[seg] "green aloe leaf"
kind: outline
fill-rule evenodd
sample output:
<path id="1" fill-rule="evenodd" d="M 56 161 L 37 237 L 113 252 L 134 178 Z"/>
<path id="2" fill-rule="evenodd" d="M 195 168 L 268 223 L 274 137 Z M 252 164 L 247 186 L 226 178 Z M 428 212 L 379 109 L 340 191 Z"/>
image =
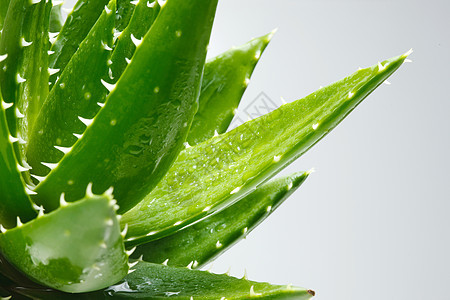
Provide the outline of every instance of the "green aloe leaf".
<path id="1" fill-rule="evenodd" d="M 140 1 L 132 0 L 117 0 L 117 14 L 116 23 L 115 27 L 117 31 L 122 32 L 128 25 L 131 19 L 134 12 L 136 6 L 143 4 L 147 5 L 148 2 L 154 2 L 151 0 L 145 0 Z M 138 2 L 137 4 L 135 3 Z"/>
<path id="2" fill-rule="evenodd" d="M 160 7 L 157 1 L 153 2 L 152 5 L 147 5 L 151 2 L 143 1 L 139 1 L 135 9 L 131 11 L 133 13 L 128 25 L 119 36 L 111 58 L 111 67 L 110 78 L 113 82 L 117 82 L 123 72 L 130 62 L 136 49 L 136 46 L 133 41 L 140 40 L 144 37 L 154 22 L 160 11 Z M 130 1 L 119 1 L 119 3 L 127 3 Z M 134 7 L 131 3 L 130 5 Z"/>
<path id="3" fill-rule="evenodd" d="M 52 300 L 82 300 L 115 299 L 184 299 L 188 300 L 193 299 L 201 300 L 214 299 L 232 299 L 236 300 L 253 298 L 264 299 L 287 299 L 306 300 L 315 296 L 313 291 L 289 285 L 274 285 L 235 278 L 224 274 L 222 275 L 214 274 L 204 271 L 190 270 L 186 268 L 177 268 L 143 262 L 139 262 L 135 267 L 134 271 L 118 283 L 102 291 L 83 294 L 64 294 L 60 292 L 42 288 L 18 288 L 17 292 L 33 299 Z"/>
<path id="4" fill-rule="evenodd" d="M 81 120 L 92 119 L 100 109 L 99 103 L 103 105 L 108 91 L 101 83 L 108 71 L 107 62 L 111 54 L 110 48 L 112 44 L 112 35 L 115 19 L 115 1 L 113 0 L 108 5 L 109 11 L 105 10 L 97 22 L 72 58 L 55 86 L 51 91 L 37 119 L 32 132 L 27 151 L 28 162 L 33 168 L 31 172 L 38 182 L 51 171 L 52 166 L 63 158 L 65 149 L 70 149 L 83 133 L 87 126 Z"/>
<path id="5" fill-rule="evenodd" d="M 49 210 L 57 209 L 59 193 L 66 193 L 68 201 L 76 201 L 84 191 L 82 187 L 93 181 L 93 190 L 100 194 L 112 184 L 121 214 L 131 208 L 153 189 L 167 171 L 183 146 L 196 110 L 207 46 L 218 0 L 197 0 L 193 1 L 173 0 L 166 4 L 152 27 L 136 51 L 132 61 L 121 77 L 116 86 L 112 86 L 106 103 L 78 141 L 46 178 L 36 187 L 36 202 L 41 203 Z"/>
<path id="6" fill-rule="evenodd" d="M 245 44 L 239 47 L 235 47 L 216 57 L 208 61 L 205 68 L 202 84 L 202 88 L 199 100 L 199 109 L 195 117 L 187 140 L 190 145 L 195 145 L 206 140 L 211 138 L 216 133 L 222 134 L 226 131 L 234 116 L 235 112 L 246 89 L 250 80 L 251 75 L 262 54 L 269 43 L 274 33 L 274 32 L 261 37 L 256 38 Z"/>
<path id="7" fill-rule="evenodd" d="M 118 221 L 115 212 L 115 203 L 110 194 L 98 195 L 93 195 L 88 188 L 87 194 L 82 200 L 69 205 L 65 204 L 62 198 L 63 207 L 46 215 L 42 214 L 36 219 L 0 234 L 0 250 L 10 263 L 29 277 L 37 282 L 56 289 L 68 292 L 85 292 L 104 288 L 123 278 L 128 273 L 128 257 L 125 251 Z"/>
<path id="8" fill-rule="evenodd" d="M 379 85 L 385 81 L 403 62 L 407 54 L 384 61 L 370 68 L 360 70 L 350 76 L 327 87 L 323 88 L 300 100 L 287 104 L 268 114 L 248 122 L 225 134 L 213 138 L 208 141 L 182 151 L 166 176 L 146 198 L 122 217 L 122 225 L 128 224 L 128 246 L 134 245 L 166 236 L 240 199 L 261 183 L 273 176 L 305 152 L 336 126 L 365 98 Z"/>
<path id="9" fill-rule="evenodd" d="M 21 140 L 21 157 L 25 159 L 26 153 L 26 146 L 30 137 L 29 133 L 48 94 L 49 89 L 48 84 L 49 76 L 48 61 L 49 37 L 48 39 L 49 25 L 49 17 L 53 3 L 42 0 L 40 2 L 31 5 L 27 10 L 24 19 L 22 34 L 23 39 L 31 45 L 24 47 L 18 66 L 17 80 L 18 84 L 16 104 L 17 130 L 17 135 Z"/>
<path id="10" fill-rule="evenodd" d="M 68 16 L 64 25 L 57 37 L 51 48 L 51 52 L 49 66 L 53 69 L 60 71 L 51 75 L 50 79 L 51 87 L 53 86 L 60 74 L 69 62 L 72 56 L 77 50 L 79 46 L 88 34 L 102 13 L 109 0 L 78 0 L 78 2 L 74 5 L 73 10 Z"/>
<path id="11" fill-rule="evenodd" d="M 1 94 L 0 96 L 0 170 L 0 224 L 8 229 L 16 226 L 16 221 L 18 216 L 25 221 L 29 221 L 35 217 L 36 213 L 29 198 L 30 190 L 26 186 L 20 173 L 28 170 L 18 163 L 16 157 L 13 144 L 19 141 L 10 135 L 6 119 L 5 108 L 12 109 L 12 107 L 1 100 Z"/>
<path id="12" fill-rule="evenodd" d="M 264 220 L 285 200 L 305 181 L 309 173 L 298 173 L 277 179 L 263 185 L 236 203 L 216 214 L 209 217 L 204 220 L 164 238 L 142 245 L 138 246 L 132 257 L 137 258 L 141 256 L 144 261 L 159 263 L 165 262 L 171 266 L 185 267 L 189 265 L 194 268 L 200 267 L 224 252 L 249 233 Z"/>

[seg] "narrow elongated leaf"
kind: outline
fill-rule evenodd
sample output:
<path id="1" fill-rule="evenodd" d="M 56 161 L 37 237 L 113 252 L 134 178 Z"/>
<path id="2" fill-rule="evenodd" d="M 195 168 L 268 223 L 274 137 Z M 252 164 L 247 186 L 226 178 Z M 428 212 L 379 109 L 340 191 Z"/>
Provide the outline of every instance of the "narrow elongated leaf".
<path id="1" fill-rule="evenodd" d="M 208 61 L 205 68 L 202 84 L 202 88 L 199 100 L 199 109 L 195 117 L 187 140 L 190 145 L 195 145 L 206 140 L 211 138 L 216 132 L 220 134 L 226 131 L 233 118 L 242 96 L 246 89 L 253 71 L 262 54 L 273 36 L 274 32 L 269 34 L 255 39 L 239 47 L 235 47 L 216 57 Z"/>
<path id="2" fill-rule="evenodd" d="M 59 5 L 54 5 L 51 10 L 50 18 L 49 31 L 53 33 L 59 33 L 61 30 L 63 26 L 64 22 L 61 11 L 62 7 L 62 4 L 57 4 Z"/>
<path id="3" fill-rule="evenodd" d="M 16 145 L 16 155 L 19 161 L 24 161 L 25 156 L 24 152 L 29 130 L 48 92 L 47 52 L 48 48 L 48 20 L 52 2 L 41 1 L 37 3 L 25 0 L 12 0 L 5 21 L 5 25 L 0 43 L 0 80 L 3 98 L 8 103 L 13 103 L 13 108 L 7 111 L 7 118 L 10 131 L 13 136 L 19 138 L 21 146 Z"/>
<path id="4" fill-rule="evenodd" d="M 49 66 L 53 69 L 57 69 L 61 72 L 63 71 L 73 55 L 77 50 L 80 44 L 88 34 L 100 16 L 106 5 L 108 4 L 109 0 L 78 0 L 74 7 L 72 12 L 68 16 L 64 25 L 56 40 L 53 44 L 51 50 L 53 52 L 50 56 Z M 53 86 L 60 74 L 60 72 L 50 75 L 51 88 Z"/>
<path id="5" fill-rule="evenodd" d="M 36 121 L 27 150 L 28 163 L 33 167 L 32 174 L 40 177 L 48 174 L 50 170 L 48 163 L 57 163 L 64 155 L 65 149 L 70 149 L 87 127 L 81 120 L 86 119 L 92 119 L 100 109 L 99 103 L 104 103 L 108 90 L 101 84 L 108 71 L 107 62 L 111 54 L 110 48 L 112 44 L 112 32 L 115 20 L 115 0 L 109 2 L 109 13 L 105 10 L 67 66 L 56 85 L 51 91 Z"/>
<path id="6" fill-rule="evenodd" d="M 52 6 L 51 2 L 41 1 L 28 8 L 24 18 L 22 33 L 22 37 L 29 45 L 24 48 L 19 63 L 17 77 L 22 79 L 18 80 L 18 86 L 16 104 L 17 130 L 17 135 L 21 140 L 21 158 L 25 159 L 26 153 L 26 146 L 30 137 L 29 134 L 37 116 L 48 94 L 49 89 L 48 84 L 49 75 L 48 64 L 48 58 L 49 40 L 48 36 L 49 28 L 49 19 Z"/>
<path id="7" fill-rule="evenodd" d="M 264 220 L 285 200 L 305 181 L 310 173 L 298 173 L 274 180 L 261 186 L 251 193 L 226 209 L 172 235 L 143 245 L 138 246 L 132 257 L 138 258 L 142 255 L 143 261 L 162 263 L 167 260 L 167 265 L 184 267 L 189 265 L 194 268 L 200 267 L 224 252 L 249 233 Z"/>
<path id="8" fill-rule="evenodd" d="M 16 221 L 19 216 L 23 221 L 28 221 L 32 219 L 37 215 L 33 208 L 26 189 L 21 174 L 21 173 L 27 169 L 18 164 L 12 142 L 17 142 L 9 133 L 4 107 L 5 105 L 0 96 L 0 168 L 0 224 L 7 228 L 11 228 L 16 226 Z"/>
<path id="9" fill-rule="evenodd" d="M 0 87 L 4 101 L 7 103 L 13 103 L 14 107 L 6 112 L 7 121 L 10 133 L 16 138 L 17 130 L 15 107 L 17 98 L 16 93 L 19 82 L 23 80 L 17 76 L 20 62 L 23 52 L 24 45 L 28 45 L 26 41 L 22 39 L 22 27 L 24 20 L 26 11 L 30 6 L 28 0 L 12 0 L 9 6 L 5 19 L 0 42 Z"/>
<path id="10" fill-rule="evenodd" d="M 122 219 L 122 225 L 128 224 L 128 246 L 163 237 L 240 199 L 261 183 L 273 176 L 305 152 L 342 121 L 355 107 L 402 64 L 407 55 L 403 55 L 385 61 L 367 69 L 363 69 L 344 79 L 317 91 L 303 99 L 287 104 L 268 114 L 248 122 L 227 133 L 211 139 L 181 152 L 168 174 L 148 196 L 134 208 L 125 214 Z"/>
<path id="11" fill-rule="evenodd" d="M 289 285 L 272 285 L 268 283 L 262 283 L 231 277 L 227 275 L 212 274 L 205 271 L 190 270 L 185 268 L 177 268 L 141 262 L 135 267 L 135 271 L 128 275 L 120 282 L 102 291 L 90 293 L 73 295 L 44 289 L 22 288 L 17 291 L 34 299 L 51 300 L 75 300 L 122 299 L 195 299 L 199 300 L 214 299 L 233 299 L 237 300 L 253 298 L 264 299 L 285 299 L 306 300 L 315 296 L 313 291 Z"/>
<path id="12" fill-rule="evenodd" d="M 93 195 L 88 193 L 86 197 L 76 203 L 63 207 L 56 211 L 42 216 L 19 227 L 8 230 L 0 235 L 0 247 L 1 251 L 11 264 L 37 282 L 53 288 L 68 292 L 85 292 L 104 288 L 123 278 L 128 272 L 128 257 L 124 250 L 123 243 L 118 221 L 113 207 L 115 203 L 109 195 Z"/>
<path id="13" fill-rule="evenodd" d="M 126 211 L 132 207 L 153 189 L 169 168 L 182 148 L 197 107 L 197 103 L 208 42 L 218 0 L 172 0 L 167 3 L 154 24 L 136 51 L 133 60 L 107 98 L 107 102 L 87 129 L 83 136 L 65 156 L 54 170 L 36 187 L 36 200 L 50 210 L 57 208 L 59 193 L 65 192 L 68 200 L 73 201 L 79 199 L 85 185 L 92 181 L 94 191 L 102 192 L 112 185 L 121 213 Z"/>
<path id="14" fill-rule="evenodd" d="M 111 60 L 111 80 L 116 83 L 128 65 L 132 58 L 136 49 L 135 42 L 142 39 L 148 31 L 151 26 L 154 22 L 160 10 L 160 7 L 157 1 L 154 2 L 149 6 L 147 1 L 140 1 L 132 12 L 134 12 L 125 30 L 119 35 Z M 130 1 L 118 1 L 122 3 L 126 3 Z"/>

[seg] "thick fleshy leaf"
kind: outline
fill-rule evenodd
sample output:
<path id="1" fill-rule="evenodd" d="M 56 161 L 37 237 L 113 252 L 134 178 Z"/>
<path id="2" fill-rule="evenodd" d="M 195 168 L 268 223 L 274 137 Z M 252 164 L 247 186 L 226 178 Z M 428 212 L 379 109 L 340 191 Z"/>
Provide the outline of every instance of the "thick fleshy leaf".
<path id="1" fill-rule="evenodd" d="M 22 39 L 22 25 L 27 11 L 30 7 L 29 1 L 25 0 L 12 0 L 10 4 L 4 21 L 0 43 L 0 87 L 2 94 L 3 100 L 8 103 L 13 103 L 14 107 L 6 112 L 7 121 L 10 133 L 16 138 L 17 132 L 17 118 L 16 113 L 17 91 L 19 83 L 23 81 L 23 80 L 18 73 L 23 52 L 23 48 L 29 45 L 26 40 Z M 16 152 L 18 155 L 18 146 Z"/>
<path id="2" fill-rule="evenodd" d="M 82 43 L 61 75 L 59 80 L 48 96 L 37 119 L 31 135 L 27 151 L 28 162 L 33 168 L 31 173 L 38 176 L 37 180 L 49 173 L 52 165 L 48 163 L 57 163 L 64 155 L 64 151 L 72 147 L 87 127 L 79 118 L 92 119 L 100 109 L 99 103 L 104 103 L 108 90 L 103 86 L 102 82 L 108 71 L 107 62 L 112 52 L 108 50 L 112 45 L 112 35 L 115 19 L 115 1 L 111 0 L 108 6 L 109 13 L 105 10 L 87 37 Z"/>
<path id="3" fill-rule="evenodd" d="M 11 228 L 16 226 L 16 221 L 18 216 L 25 221 L 29 221 L 35 217 L 36 213 L 29 198 L 21 173 L 27 170 L 26 168 L 18 164 L 12 142 L 19 142 L 11 136 L 9 132 L 4 108 L 6 105 L 1 99 L 1 94 L 0 96 L 0 168 L 0 224 L 7 228 Z"/>
<path id="4" fill-rule="evenodd" d="M 323 88 L 300 100 L 287 104 L 268 114 L 248 122 L 225 134 L 216 137 L 181 152 L 176 161 L 165 177 L 145 199 L 122 217 L 122 225 L 128 224 L 128 246 L 163 237 L 233 203 L 247 194 L 254 188 L 274 175 L 305 152 L 342 121 L 355 107 L 379 85 L 385 81 L 403 62 L 407 55 L 401 55 L 369 68 L 360 70 L 350 76 L 327 87 Z"/>
<path id="5" fill-rule="evenodd" d="M 123 278 L 128 272 L 128 257 L 124 250 L 123 241 L 114 208 L 115 202 L 110 195 L 92 195 L 88 190 L 88 194 L 80 201 L 63 207 L 51 213 L 39 217 L 25 224 L 0 234 L 0 250 L 10 263 L 29 277 L 37 282 L 56 289 L 68 292 L 86 292 L 104 288 Z"/>
<path id="6" fill-rule="evenodd" d="M 204 271 L 190 270 L 186 268 L 177 268 L 141 262 L 135 266 L 135 271 L 128 275 L 120 282 L 102 291 L 83 294 L 64 294 L 56 291 L 34 288 L 18 288 L 17 292 L 35 299 L 50 300 L 76 300 L 121 299 L 192 299 L 202 300 L 213 299 L 232 299 L 236 300 L 253 298 L 264 299 L 285 299 L 306 300 L 312 298 L 314 294 L 313 290 L 308 290 L 290 285 L 274 285 L 235 278 L 224 274 L 222 275 L 214 274 Z"/>
<path id="7" fill-rule="evenodd" d="M 61 73 L 69 62 L 72 56 L 77 50 L 79 46 L 91 30 L 103 11 L 109 0 L 78 0 L 74 6 L 72 11 L 68 16 L 64 25 L 56 40 L 53 44 L 51 50 L 53 52 L 50 56 L 49 66 L 53 69 L 61 71 L 51 75 L 50 78 L 51 88 Z"/>
<path id="8" fill-rule="evenodd" d="M 107 98 L 107 102 L 86 130 L 83 136 L 64 157 L 59 164 L 36 188 L 36 202 L 41 203 L 50 211 L 59 206 L 58 198 L 60 193 L 66 193 L 68 201 L 76 201 L 84 191 L 82 187 L 93 181 L 93 190 L 100 194 L 112 185 L 121 213 L 131 208 L 153 189 L 167 171 L 182 148 L 198 105 L 197 103 L 208 42 L 218 0 L 172 0 L 167 2 L 154 24 L 137 49 L 131 62 Z"/>
<path id="9" fill-rule="evenodd" d="M 209 217 L 204 220 L 164 238 L 139 246 L 131 257 L 138 258 L 142 255 L 143 261 L 162 263 L 167 260 L 167 265 L 184 267 L 189 265 L 193 268 L 200 267 L 226 251 L 238 241 L 246 236 L 258 225 L 263 221 L 285 200 L 305 181 L 310 172 L 298 173 L 271 181 L 263 185 L 236 203 L 216 214 Z"/>
<path id="10" fill-rule="evenodd" d="M 147 5 L 151 2 L 143 1 L 139 1 L 134 10 L 131 19 L 128 24 L 128 25 L 119 36 L 111 58 L 111 66 L 110 79 L 115 83 L 119 79 L 123 72 L 130 62 L 136 49 L 135 42 L 142 39 L 146 34 L 155 20 L 160 11 L 160 7 L 157 1 L 153 2 L 151 6 Z M 126 1 L 118 1 L 124 4 L 128 2 L 128 0 Z"/>
<path id="11" fill-rule="evenodd" d="M 17 137 L 21 139 L 20 151 L 22 160 L 26 157 L 26 146 L 30 137 L 29 135 L 36 119 L 47 96 L 49 89 L 48 85 L 49 75 L 48 62 L 49 36 L 48 38 L 49 26 L 49 21 L 52 4 L 51 2 L 42 1 L 31 5 L 27 10 L 24 19 L 22 33 L 22 37 L 29 45 L 23 47 L 22 54 L 19 61 L 17 77 L 16 79 L 18 84 L 16 104 L 17 130 Z"/>
<path id="12" fill-rule="evenodd" d="M 192 124 L 187 141 L 191 145 L 195 145 L 211 138 L 216 132 L 220 134 L 226 131 L 234 116 L 236 110 L 247 87 L 254 69 L 262 54 L 273 36 L 274 32 L 269 34 L 255 39 L 239 47 L 235 47 L 210 60 L 206 63 L 199 102 L 199 109 Z"/>

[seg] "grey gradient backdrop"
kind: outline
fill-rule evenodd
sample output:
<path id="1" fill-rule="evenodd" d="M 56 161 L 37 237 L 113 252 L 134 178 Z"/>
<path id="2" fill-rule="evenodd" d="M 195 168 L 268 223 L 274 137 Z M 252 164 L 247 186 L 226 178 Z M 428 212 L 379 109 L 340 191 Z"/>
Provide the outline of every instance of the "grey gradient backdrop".
<path id="1" fill-rule="evenodd" d="M 404 53 L 412 47 L 415 51 L 411 57 L 413 63 L 404 65 L 390 80 L 391 85 L 383 85 L 364 102 L 337 128 L 305 155 L 285 170 L 285 174 L 313 167 L 317 170 L 293 196 L 245 240 L 214 262 L 213 272 L 225 272 L 231 266 L 231 274 L 241 277 L 246 267 L 250 279 L 280 283 L 292 283 L 316 290 L 318 300 L 368 300 L 391 299 L 420 300 L 425 299 L 450 300 L 450 205 L 449 160 L 450 100 L 448 89 L 450 82 L 450 0 L 409 1 L 277 0 L 221 0 L 219 6 L 210 49 L 211 56 L 276 28 L 280 28 L 256 70 L 244 99 L 244 107 L 263 91 L 277 103 L 280 96 L 290 101 L 303 97 L 318 88 L 338 80 L 362 67 L 374 64 L 379 60 Z"/>

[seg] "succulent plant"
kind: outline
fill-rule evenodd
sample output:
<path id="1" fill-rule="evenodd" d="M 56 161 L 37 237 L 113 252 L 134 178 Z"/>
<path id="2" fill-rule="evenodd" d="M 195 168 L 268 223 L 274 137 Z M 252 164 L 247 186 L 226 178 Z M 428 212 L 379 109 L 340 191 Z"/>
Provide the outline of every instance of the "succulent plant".
<path id="1" fill-rule="evenodd" d="M 49 0 L 0 0 L 0 87 L 1 91 L 0 122 L 0 296 L 21 299 L 92 299 L 113 298 L 246 299 L 250 297 L 277 299 L 310 299 L 314 292 L 289 285 L 279 286 L 196 270 L 212 260 L 250 232 L 303 183 L 311 172 L 302 172 L 270 180 L 322 138 L 404 62 L 409 53 L 382 62 L 357 72 L 302 99 L 288 103 L 269 113 L 229 130 L 230 124 L 256 65 L 274 33 L 263 36 L 206 61 L 207 50 L 218 0 L 131 1 L 127 0 L 79 0 L 64 22 L 61 16 L 61 3 Z"/>

